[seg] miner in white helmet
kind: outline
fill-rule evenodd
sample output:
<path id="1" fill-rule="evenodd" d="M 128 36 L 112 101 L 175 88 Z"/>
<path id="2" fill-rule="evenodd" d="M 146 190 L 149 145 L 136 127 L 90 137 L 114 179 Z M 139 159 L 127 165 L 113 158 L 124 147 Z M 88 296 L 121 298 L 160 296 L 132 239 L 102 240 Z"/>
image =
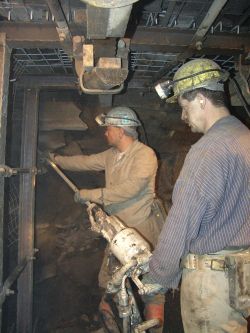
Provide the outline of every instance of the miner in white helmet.
<path id="1" fill-rule="evenodd" d="M 157 159 L 153 149 L 138 141 L 137 127 L 141 124 L 135 112 L 130 108 L 121 106 L 113 108 L 106 114 L 102 114 L 96 117 L 98 125 L 106 127 L 105 135 L 111 148 L 103 152 L 92 155 L 67 156 L 51 155 L 52 160 L 59 166 L 65 170 L 78 171 L 94 170 L 95 171 L 105 171 L 105 187 L 92 189 L 81 189 L 75 196 L 75 201 L 89 201 L 101 204 L 109 215 L 115 215 L 128 226 L 136 229 L 151 245 L 153 249 L 157 241 L 163 221 L 159 215 L 153 213 L 152 206 L 154 202 L 155 194 L 155 180 L 157 169 Z M 152 332 L 162 332 L 164 316 L 164 305 L 165 299 L 164 294 L 158 294 L 153 296 L 145 297 L 145 315 L 146 319 L 158 318 L 162 325 L 158 328 L 152 330 Z M 107 249 L 99 275 L 99 284 L 101 288 L 106 288 L 107 283 L 111 276 L 108 266 L 108 257 L 109 251 Z M 100 307 L 101 311 L 111 311 L 109 305 L 103 297 Z"/>
<path id="2" fill-rule="evenodd" d="M 243 123 L 230 114 L 225 99 L 223 83 L 226 79 L 226 74 L 214 61 L 207 59 L 197 59 L 185 63 L 176 73 L 173 80 L 157 86 L 158 91 L 162 97 L 167 97 L 167 102 L 178 101 L 182 111 L 182 118 L 190 127 L 192 131 L 204 134 L 200 140 L 192 146 L 186 157 L 183 167 L 173 190 L 172 205 L 149 264 L 150 270 L 149 274 L 144 278 L 144 282 L 160 285 L 166 289 L 177 289 L 182 275 L 181 290 L 181 310 L 184 329 L 185 333 L 247 333 L 247 318 L 250 313 L 250 293 L 249 276 L 250 254 L 249 250 L 250 242 L 250 131 Z M 168 98 L 169 87 L 173 88 L 173 96 Z"/>

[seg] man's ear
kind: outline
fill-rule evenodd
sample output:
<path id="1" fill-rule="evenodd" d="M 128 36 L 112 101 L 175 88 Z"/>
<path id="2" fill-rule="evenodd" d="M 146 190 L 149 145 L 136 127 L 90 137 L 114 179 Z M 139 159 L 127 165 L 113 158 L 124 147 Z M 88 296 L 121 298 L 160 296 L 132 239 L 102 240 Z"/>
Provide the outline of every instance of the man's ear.
<path id="1" fill-rule="evenodd" d="M 206 104 L 206 97 L 200 93 L 198 93 L 197 96 L 198 101 L 200 105 L 201 109 L 204 109 Z"/>

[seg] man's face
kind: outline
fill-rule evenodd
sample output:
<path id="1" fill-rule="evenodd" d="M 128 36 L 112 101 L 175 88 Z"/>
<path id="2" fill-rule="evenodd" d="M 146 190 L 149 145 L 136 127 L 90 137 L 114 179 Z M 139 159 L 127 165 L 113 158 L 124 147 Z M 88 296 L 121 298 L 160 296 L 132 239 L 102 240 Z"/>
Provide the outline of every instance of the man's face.
<path id="1" fill-rule="evenodd" d="M 105 135 L 107 139 L 107 141 L 110 146 L 117 147 L 119 144 L 122 137 L 122 129 L 118 127 L 111 126 L 107 126 L 106 128 Z"/>
<path id="2" fill-rule="evenodd" d="M 190 101 L 181 97 L 179 97 L 178 102 L 182 109 L 182 114 L 181 119 L 186 122 L 191 129 L 192 132 L 197 133 L 204 133 L 205 131 L 205 126 L 204 109 L 202 106 L 203 101 L 199 99 L 200 98 L 196 96 L 194 100 Z"/>

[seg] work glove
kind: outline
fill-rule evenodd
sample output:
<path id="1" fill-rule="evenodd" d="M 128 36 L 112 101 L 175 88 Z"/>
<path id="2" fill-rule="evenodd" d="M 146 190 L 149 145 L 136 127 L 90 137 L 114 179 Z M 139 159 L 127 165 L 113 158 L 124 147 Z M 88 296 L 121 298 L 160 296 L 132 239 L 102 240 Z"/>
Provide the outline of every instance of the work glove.
<path id="1" fill-rule="evenodd" d="M 83 189 L 78 191 L 74 194 L 74 201 L 77 203 L 85 204 L 86 201 L 89 201 L 85 198 L 84 193 L 85 190 Z M 82 195 L 81 193 L 82 191 Z"/>
<path id="2" fill-rule="evenodd" d="M 84 202 L 88 201 L 96 203 L 102 203 L 102 189 L 100 188 L 96 188 L 98 189 L 82 189 L 75 193 L 74 198 L 75 202 L 86 203 Z"/>
<path id="3" fill-rule="evenodd" d="M 46 151 L 38 151 L 38 157 L 40 162 L 43 163 L 47 163 L 47 161 L 48 159 L 55 163 L 56 163 L 55 158 L 55 153 L 51 152 L 44 150 Z"/>
<path id="4" fill-rule="evenodd" d="M 150 273 L 147 273 L 143 275 L 141 282 L 143 283 L 144 287 L 145 288 L 139 289 L 139 294 L 144 295 L 149 295 L 151 296 L 159 293 L 164 294 L 166 291 L 166 289 L 161 285 L 154 281 L 154 280 L 150 275 Z"/>
<path id="5" fill-rule="evenodd" d="M 57 155 L 56 154 L 52 152 L 48 152 L 48 157 L 47 158 L 51 161 L 55 163 L 56 163 L 56 157 Z"/>

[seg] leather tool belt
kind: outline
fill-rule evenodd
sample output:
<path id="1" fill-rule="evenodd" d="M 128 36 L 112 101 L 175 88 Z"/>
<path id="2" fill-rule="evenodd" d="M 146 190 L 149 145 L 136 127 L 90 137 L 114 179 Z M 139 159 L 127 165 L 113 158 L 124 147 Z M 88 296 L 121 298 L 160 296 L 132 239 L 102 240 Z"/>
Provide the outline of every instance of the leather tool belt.
<path id="1" fill-rule="evenodd" d="M 229 285 L 229 295 L 230 305 L 235 309 L 241 312 L 247 318 L 250 314 L 250 297 L 249 293 L 250 287 L 250 247 L 244 248 L 237 248 L 239 249 L 221 251 L 217 253 L 213 254 L 198 255 L 196 254 L 188 254 L 181 262 L 181 267 L 193 270 L 205 270 L 226 271 Z"/>

